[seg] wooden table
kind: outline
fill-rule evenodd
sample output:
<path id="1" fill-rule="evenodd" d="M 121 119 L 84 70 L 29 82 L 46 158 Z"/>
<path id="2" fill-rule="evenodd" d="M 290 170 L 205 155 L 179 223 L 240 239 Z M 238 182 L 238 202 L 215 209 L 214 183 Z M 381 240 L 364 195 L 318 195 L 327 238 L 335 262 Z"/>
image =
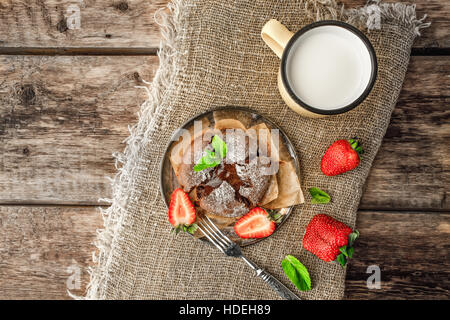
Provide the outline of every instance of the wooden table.
<path id="1" fill-rule="evenodd" d="M 124 149 L 123 141 L 128 135 L 128 125 L 136 122 L 139 106 L 145 99 L 145 92 L 133 87 L 142 84 L 142 79 L 150 81 L 158 67 L 156 52 L 159 42 L 159 30 L 153 19 L 154 11 L 166 5 L 166 0 L 82 1 L 33 0 L 29 1 L 1 0 L 0 8 L 0 299 L 67 299 L 67 278 L 81 271 L 81 287 L 73 293 L 82 294 L 89 279 L 86 267 L 92 263 L 93 241 L 103 221 L 96 207 L 106 204 L 97 199 L 110 196 L 110 185 L 106 177 L 116 173 L 111 153 Z M 450 200 L 447 193 L 450 180 L 450 58 L 450 0 L 416 0 L 419 15 L 427 14 L 432 24 L 415 43 L 406 80 L 381 149 L 373 166 L 360 207 L 357 224 L 362 236 L 356 249 L 359 254 L 348 267 L 346 298 L 359 299 L 449 298 Z M 368 265 L 378 265 L 381 270 L 381 289 L 367 289 Z M 362 5 L 366 0 L 347 0 L 346 6 Z M 72 23 L 80 9 L 80 29 Z"/>

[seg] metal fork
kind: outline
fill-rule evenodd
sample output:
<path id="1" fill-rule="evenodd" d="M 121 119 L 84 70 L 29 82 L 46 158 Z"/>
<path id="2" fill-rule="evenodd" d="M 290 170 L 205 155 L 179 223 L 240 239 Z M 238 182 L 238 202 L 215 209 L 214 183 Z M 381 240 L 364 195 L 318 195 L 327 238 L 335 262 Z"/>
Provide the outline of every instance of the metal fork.
<path id="1" fill-rule="evenodd" d="M 300 298 L 278 280 L 264 270 L 258 267 L 258 266 L 243 255 L 240 246 L 231 240 L 224 234 L 219 229 L 211 220 L 209 217 L 205 216 L 204 218 L 198 218 L 197 224 L 200 230 L 208 240 L 222 252 L 228 256 L 237 257 L 243 259 L 256 273 L 256 275 L 263 279 L 266 283 L 284 299 L 289 300 L 300 300 Z"/>

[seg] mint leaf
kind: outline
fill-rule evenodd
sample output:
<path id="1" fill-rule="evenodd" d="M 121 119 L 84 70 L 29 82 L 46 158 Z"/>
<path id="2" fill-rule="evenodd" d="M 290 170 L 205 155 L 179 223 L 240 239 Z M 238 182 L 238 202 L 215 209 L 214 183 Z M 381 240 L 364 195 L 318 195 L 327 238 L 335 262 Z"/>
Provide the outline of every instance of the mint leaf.
<path id="1" fill-rule="evenodd" d="M 214 167 L 220 164 L 220 159 L 218 159 L 215 155 L 215 153 L 207 149 L 205 149 L 205 153 L 206 153 L 193 168 L 195 172 L 201 171 L 207 168 Z"/>
<path id="2" fill-rule="evenodd" d="M 311 281 L 308 270 L 306 268 L 298 259 L 291 255 L 287 255 L 281 263 L 281 265 L 286 275 L 295 286 L 301 291 L 307 291 L 311 290 Z"/>
<path id="3" fill-rule="evenodd" d="M 196 164 L 193 168 L 194 171 L 198 172 L 203 170 L 205 169 L 209 167 L 203 164 Z"/>
<path id="4" fill-rule="evenodd" d="M 315 187 L 311 188 L 310 187 L 309 191 L 312 197 L 311 203 L 316 204 L 322 203 L 323 204 L 330 202 L 331 199 L 329 195 L 325 192 L 319 188 Z"/>
<path id="5" fill-rule="evenodd" d="M 214 158 L 215 158 L 215 153 L 212 151 L 208 149 L 205 149 L 204 151 L 207 155 L 207 157 Z"/>
<path id="6" fill-rule="evenodd" d="M 211 167 L 214 167 L 220 164 L 221 160 L 225 158 L 227 152 L 227 148 L 226 144 L 219 136 L 215 135 L 212 140 L 211 144 L 215 151 L 213 153 L 211 150 L 207 149 L 204 150 L 205 155 L 200 159 L 193 169 L 194 171 L 198 172 Z"/>
<path id="7" fill-rule="evenodd" d="M 227 151 L 227 146 L 226 144 L 219 136 L 215 135 L 212 140 L 212 146 L 215 151 L 216 154 L 222 159 L 223 159 L 226 157 Z"/>
<path id="8" fill-rule="evenodd" d="M 340 266 L 345 267 L 346 263 L 347 263 L 347 259 L 344 254 L 340 253 L 342 254 L 339 254 L 337 257 L 337 261 L 342 265 Z"/>

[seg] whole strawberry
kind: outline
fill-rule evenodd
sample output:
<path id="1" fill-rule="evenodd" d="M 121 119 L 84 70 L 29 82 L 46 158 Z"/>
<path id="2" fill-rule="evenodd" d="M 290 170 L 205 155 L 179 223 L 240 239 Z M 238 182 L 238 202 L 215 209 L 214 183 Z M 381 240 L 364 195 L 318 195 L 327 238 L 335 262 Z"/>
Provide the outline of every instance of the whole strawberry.
<path id="1" fill-rule="evenodd" d="M 338 175 L 353 169 L 359 165 L 360 161 L 360 155 L 364 152 L 356 139 L 350 139 L 348 140 L 338 140 L 331 145 L 327 150 L 324 155 L 321 161 L 321 169 L 324 174 L 328 176 L 333 176 Z"/>
<path id="2" fill-rule="evenodd" d="M 359 232 L 356 229 L 353 233 L 352 229 L 343 223 L 325 214 L 315 215 L 308 225 L 303 240 L 303 245 L 305 249 L 311 252 L 324 261 L 328 262 L 336 260 L 344 267 L 346 264 L 348 258 L 352 258 L 354 250 L 352 246 L 355 239 L 359 236 Z"/>

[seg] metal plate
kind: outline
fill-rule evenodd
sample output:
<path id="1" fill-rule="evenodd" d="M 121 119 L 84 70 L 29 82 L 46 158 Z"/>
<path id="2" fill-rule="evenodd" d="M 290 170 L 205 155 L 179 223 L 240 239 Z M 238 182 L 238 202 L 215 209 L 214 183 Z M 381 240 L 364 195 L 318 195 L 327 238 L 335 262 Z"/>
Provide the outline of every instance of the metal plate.
<path id="1" fill-rule="evenodd" d="M 225 115 L 233 119 L 237 119 L 245 124 L 247 128 L 260 123 L 265 123 L 269 129 L 278 129 L 281 143 L 285 145 L 292 160 L 298 176 L 300 177 L 299 161 L 294 147 L 282 129 L 270 120 L 264 117 L 255 111 L 243 107 L 227 106 L 208 111 L 195 116 L 183 124 L 173 135 L 169 143 L 167 144 L 160 168 L 160 189 L 162 197 L 167 207 L 169 206 L 171 194 L 179 185 L 170 161 L 169 152 L 173 144 L 178 141 L 181 129 L 186 129 L 193 125 L 194 121 L 205 118 L 209 120 L 212 127 L 214 126 L 214 112 L 220 112 L 221 115 Z M 265 239 L 241 239 L 234 233 L 233 224 L 223 230 L 226 234 L 240 245 L 245 246 L 250 245 Z M 276 227 L 275 232 L 280 228 L 292 212 L 293 206 L 279 209 L 275 210 L 283 215 L 281 221 Z"/>

